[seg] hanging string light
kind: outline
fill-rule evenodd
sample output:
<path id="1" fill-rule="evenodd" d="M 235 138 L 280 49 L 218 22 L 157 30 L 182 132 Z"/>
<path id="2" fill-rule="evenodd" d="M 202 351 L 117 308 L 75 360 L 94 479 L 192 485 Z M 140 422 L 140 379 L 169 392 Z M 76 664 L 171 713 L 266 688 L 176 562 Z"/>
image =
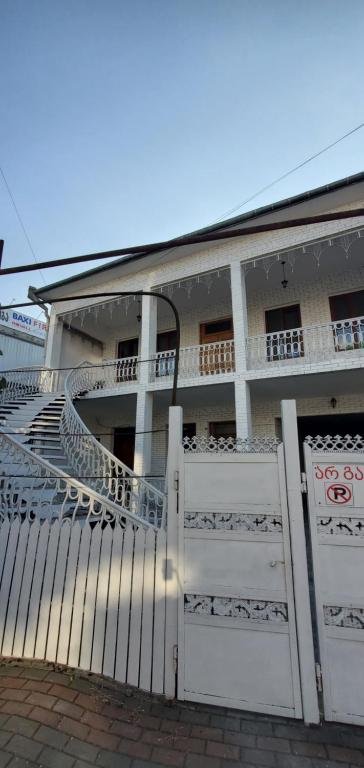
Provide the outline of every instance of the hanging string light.
<path id="1" fill-rule="evenodd" d="M 285 261 L 281 261 L 282 270 L 283 274 L 283 278 L 281 282 L 282 287 L 285 289 L 287 288 L 288 284 L 288 280 L 286 276 L 285 267 L 286 263 Z"/>

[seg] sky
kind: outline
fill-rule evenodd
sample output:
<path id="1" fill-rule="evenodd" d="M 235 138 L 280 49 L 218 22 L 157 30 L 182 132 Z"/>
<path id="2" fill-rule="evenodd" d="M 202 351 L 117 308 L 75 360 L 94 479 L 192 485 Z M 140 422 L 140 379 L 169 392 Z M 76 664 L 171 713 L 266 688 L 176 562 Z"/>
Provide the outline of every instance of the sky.
<path id="1" fill-rule="evenodd" d="M 161 240 L 208 225 L 268 183 L 364 121 L 363 0 L 174 0 L 0 0 L 0 163 L 9 184 L 38 261 L 47 260 Z M 364 128 L 239 210 L 243 212 L 364 170 Z M 0 177 L 0 236 L 5 240 L 3 268 L 35 261 Z M 26 301 L 29 284 L 39 287 L 96 265 L 70 266 L 0 278 L 0 303 Z M 40 317 L 38 307 L 27 312 Z"/>

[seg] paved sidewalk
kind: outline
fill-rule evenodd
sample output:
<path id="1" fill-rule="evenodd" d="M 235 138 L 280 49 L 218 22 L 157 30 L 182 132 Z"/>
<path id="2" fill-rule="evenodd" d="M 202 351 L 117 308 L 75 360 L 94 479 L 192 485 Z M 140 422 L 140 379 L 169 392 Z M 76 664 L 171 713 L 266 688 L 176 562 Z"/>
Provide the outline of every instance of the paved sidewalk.
<path id="1" fill-rule="evenodd" d="M 168 703 L 157 697 L 152 697 L 124 686 L 108 683 L 95 676 L 85 677 L 72 675 L 69 671 L 52 671 L 50 666 L 18 664 L 3 661 L 0 666 L 0 768 L 93 768 L 165 768 L 171 766 L 186 768 L 258 768 L 345 768 L 364 765 L 364 728 L 329 724 L 308 728 L 299 722 L 201 705 L 190 705 L 179 702 Z"/>

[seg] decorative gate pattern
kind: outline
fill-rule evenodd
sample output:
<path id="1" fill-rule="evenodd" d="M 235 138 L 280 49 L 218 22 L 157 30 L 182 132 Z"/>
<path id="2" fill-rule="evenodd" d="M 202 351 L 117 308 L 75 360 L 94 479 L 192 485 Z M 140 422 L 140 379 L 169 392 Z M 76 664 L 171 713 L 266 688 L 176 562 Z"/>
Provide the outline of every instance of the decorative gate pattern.
<path id="1" fill-rule="evenodd" d="M 337 437 L 308 439 L 304 447 L 313 560 L 316 608 L 320 657 L 322 671 L 324 714 L 326 719 L 364 725 L 364 691 L 363 680 L 364 658 L 364 445 L 361 437 Z"/>
<path id="2" fill-rule="evenodd" d="M 99 673 L 155 693 L 165 693 L 165 648 L 166 584 L 165 574 L 166 552 L 166 534 L 164 530 L 145 529 L 128 523 L 123 527 L 118 523 L 61 522 L 21 522 L 19 518 L 7 519 L 0 525 L 0 652 L 3 656 L 41 659 Z"/>
<path id="3" fill-rule="evenodd" d="M 179 557 L 182 592 L 179 603 L 179 635 L 178 694 L 180 698 L 300 718 L 302 714 L 302 706 L 288 516 L 283 445 L 252 442 L 230 447 L 228 453 L 221 444 L 214 449 L 195 438 L 185 442 L 185 452 L 181 460 Z"/>

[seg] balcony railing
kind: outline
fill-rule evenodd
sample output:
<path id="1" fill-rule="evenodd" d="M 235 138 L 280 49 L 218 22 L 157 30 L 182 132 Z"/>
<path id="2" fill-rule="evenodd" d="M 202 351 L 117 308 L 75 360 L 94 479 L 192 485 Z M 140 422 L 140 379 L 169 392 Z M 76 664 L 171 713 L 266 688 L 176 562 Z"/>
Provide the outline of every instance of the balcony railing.
<path id="1" fill-rule="evenodd" d="M 338 356 L 343 357 L 348 357 L 350 353 L 355 356 L 362 350 L 364 351 L 364 316 L 325 324 L 292 329 L 247 338 L 247 363 L 249 369 L 271 369 L 278 366 L 303 363 L 310 364 L 338 360 Z"/>
<path id="2" fill-rule="evenodd" d="M 181 348 L 180 352 L 179 371 L 179 379 L 185 379 L 196 378 L 231 373 L 235 371 L 235 363 L 234 340 L 222 341 L 212 343 Z M 174 371 L 174 366 L 175 350 L 158 352 L 150 364 L 150 381 L 156 381 L 166 377 L 171 378 Z"/>

